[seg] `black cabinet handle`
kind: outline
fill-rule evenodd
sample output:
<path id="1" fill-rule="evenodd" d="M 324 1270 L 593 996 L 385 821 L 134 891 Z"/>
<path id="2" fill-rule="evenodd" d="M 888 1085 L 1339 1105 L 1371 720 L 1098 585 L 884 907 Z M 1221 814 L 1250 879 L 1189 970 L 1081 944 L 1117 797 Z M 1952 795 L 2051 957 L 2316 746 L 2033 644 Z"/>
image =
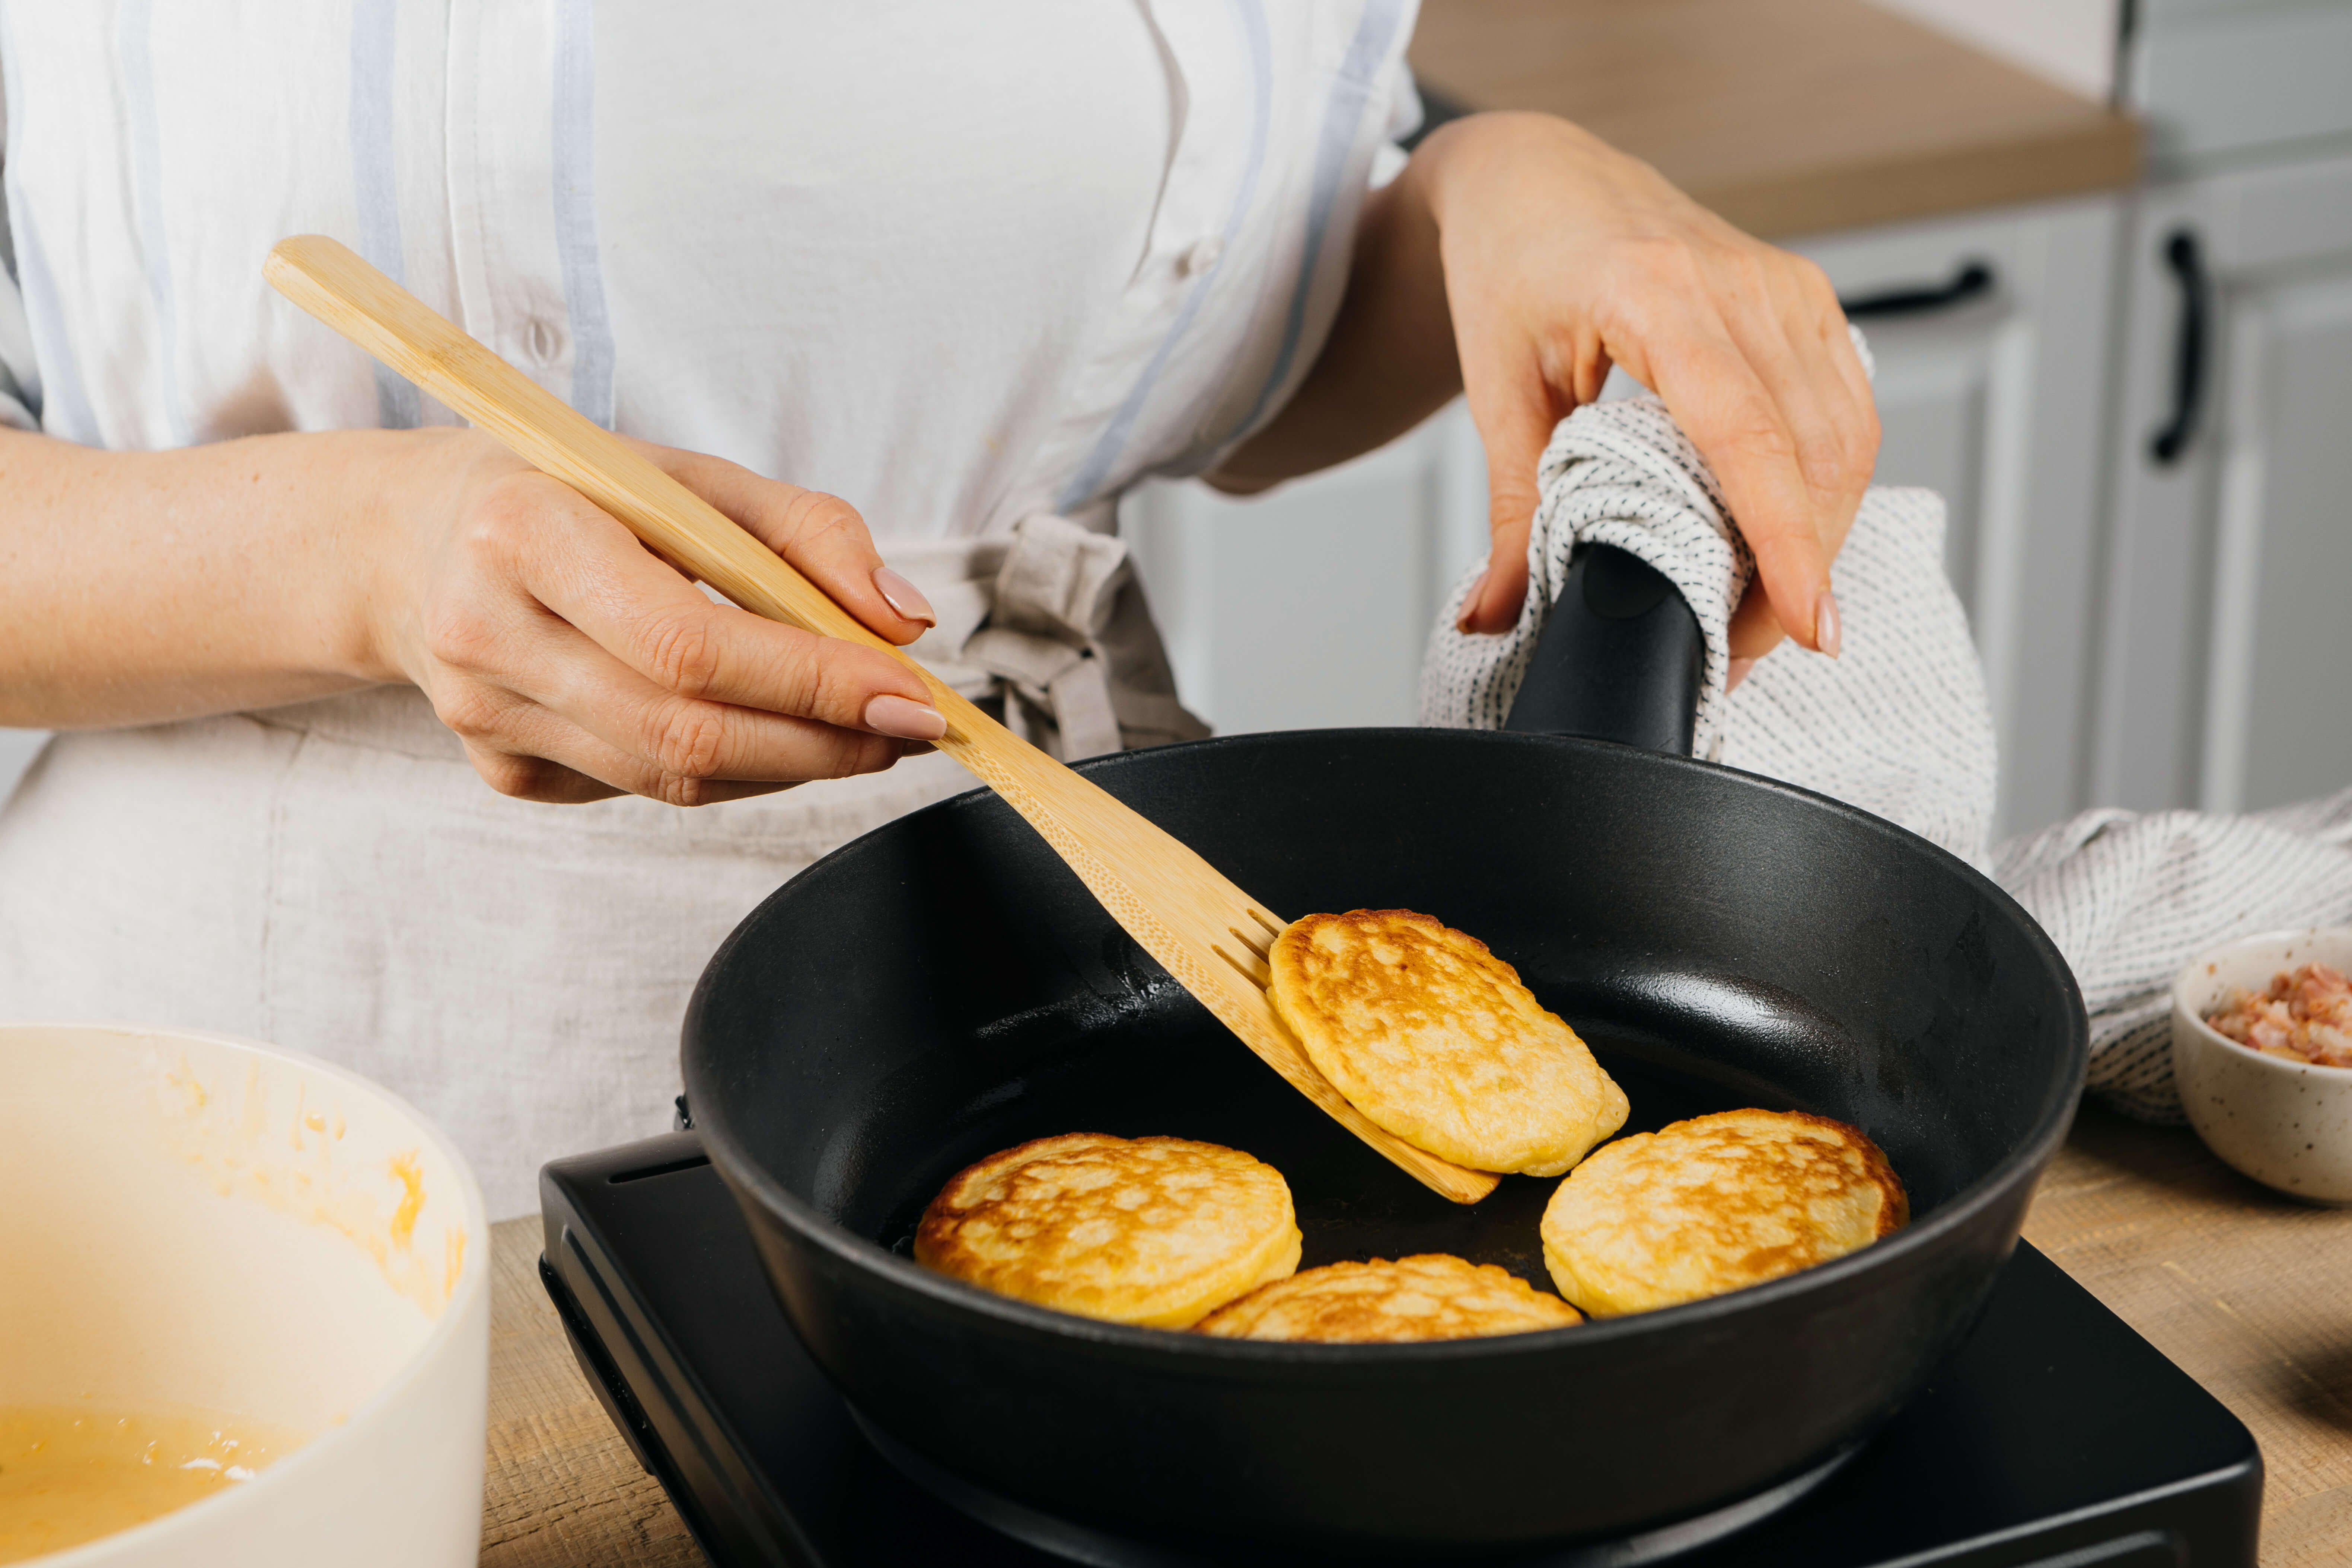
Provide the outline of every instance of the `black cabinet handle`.
<path id="1" fill-rule="evenodd" d="M 2173 406 L 2169 420 L 2151 437 L 2149 451 L 2158 466 L 2171 466 L 2182 457 L 2196 432 L 2204 395 L 2208 346 L 2210 284 L 2197 237 L 2186 228 L 2174 231 L 2165 243 L 2164 259 L 2179 288 L 2181 296 L 2175 346 Z"/>
<path id="2" fill-rule="evenodd" d="M 1952 309 L 1995 291 L 1998 277 L 1990 265 L 1979 259 L 1965 263 L 1948 283 L 1938 286 L 1894 289 L 1840 302 L 1848 321 L 1854 321 L 1923 314 Z"/>

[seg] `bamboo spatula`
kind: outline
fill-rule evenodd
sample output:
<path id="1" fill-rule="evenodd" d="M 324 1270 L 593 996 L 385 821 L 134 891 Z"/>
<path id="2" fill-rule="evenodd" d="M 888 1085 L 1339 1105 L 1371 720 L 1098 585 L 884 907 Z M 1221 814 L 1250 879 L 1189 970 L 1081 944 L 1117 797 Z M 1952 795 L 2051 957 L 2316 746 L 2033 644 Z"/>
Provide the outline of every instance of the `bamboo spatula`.
<path id="1" fill-rule="evenodd" d="M 1173 837 L 995 721 L 847 613 L 747 531 L 613 435 L 587 420 L 332 238 L 307 235 L 280 241 L 264 266 L 268 281 L 295 303 L 622 521 L 646 543 L 750 611 L 807 631 L 877 647 L 914 668 L 949 725 L 938 745 L 1001 795 L 1039 832 L 1140 946 L 1279 1074 L 1352 1132 L 1430 1188 L 1458 1203 L 1477 1203 L 1496 1187 L 1497 1177 L 1455 1166 L 1404 1142 L 1369 1121 L 1317 1069 L 1273 1011 L 1266 952 L 1284 923 Z"/>

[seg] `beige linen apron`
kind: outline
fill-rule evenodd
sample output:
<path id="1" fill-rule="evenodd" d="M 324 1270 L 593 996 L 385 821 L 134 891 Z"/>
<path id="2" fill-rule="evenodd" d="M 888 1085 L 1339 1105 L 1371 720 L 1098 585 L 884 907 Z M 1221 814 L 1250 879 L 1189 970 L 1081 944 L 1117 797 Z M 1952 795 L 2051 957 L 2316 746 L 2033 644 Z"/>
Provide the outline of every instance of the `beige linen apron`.
<path id="1" fill-rule="evenodd" d="M 887 773 L 686 812 L 635 797 L 565 807 L 508 800 L 484 785 L 416 689 L 385 687 L 284 709 L 133 730 L 69 734 L 54 741 L 0 816 L 0 1016 L 102 1018 L 218 1029 L 272 1040 L 343 1062 L 407 1096 L 452 1135 L 474 1163 L 494 1215 L 533 1210 L 537 1170 L 547 1159 L 665 1130 L 677 1088 L 677 1034 L 694 980 L 728 931 L 776 886 L 849 837 L 973 785 L 945 756 L 911 758 Z M 1035 516 L 1005 536 L 887 551 L 941 613 L 915 652 L 966 696 L 1002 703 L 1013 726 L 1067 759 L 1207 732 L 1176 700 L 1165 658 L 1120 542 L 1055 517 Z"/>

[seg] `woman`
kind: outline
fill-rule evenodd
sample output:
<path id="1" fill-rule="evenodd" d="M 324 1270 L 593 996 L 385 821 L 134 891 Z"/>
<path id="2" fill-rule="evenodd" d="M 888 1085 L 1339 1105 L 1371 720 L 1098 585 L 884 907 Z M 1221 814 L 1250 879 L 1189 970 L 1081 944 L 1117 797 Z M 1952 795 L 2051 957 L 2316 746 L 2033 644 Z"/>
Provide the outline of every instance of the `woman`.
<path id="1" fill-rule="evenodd" d="M 1658 391 L 1718 470 L 1761 563 L 1735 650 L 1752 659 L 1781 637 L 1835 652 L 1828 567 L 1871 468 L 1877 426 L 1833 298 L 1816 268 L 1730 230 L 1636 163 L 1557 120 L 1482 115 L 1442 127 L 1402 164 L 1389 141 L 1418 113 L 1402 62 L 1412 7 L 1390 3 L 656 6 L 640 0 L 117 7 L 0 9 L 10 258 L 0 333 L 0 723 L 63 730 L 0 819 L 0 1012 L 146 1018 L 257 1035 L 345 1061 L 418 1100 L 476 1161 L 495 1214 L 525 1210 L 544 1158 L 659 1128 L 675 1082 L 671 1032 L 709 952 L 759 896 L 845 837 L 970 783 L 924 745 L 942 721 L 888 658 L 716 605 L 572 491 L 534 473 L 268 292 L 260 259 L 285 234 L 333 233 L 588 415 L 634 438 L 892 641 L 961 658 L 1012 551 L 1087 552 L 1052 515 L 1108 534 L 1118 492 L 1145 473 L 1195 473 L 1247 492 L 1376 447 L 1464 390 L 1490 456 L 1496 551 L 1465 626 L 1499 630 L 1520 604 L 1536 458 L 1553 424 L 1619 364 Z M 1124 595 L 1115 628 L 1080 626 L 1129 741 L 1181 731 L 1137 595 Z"/>

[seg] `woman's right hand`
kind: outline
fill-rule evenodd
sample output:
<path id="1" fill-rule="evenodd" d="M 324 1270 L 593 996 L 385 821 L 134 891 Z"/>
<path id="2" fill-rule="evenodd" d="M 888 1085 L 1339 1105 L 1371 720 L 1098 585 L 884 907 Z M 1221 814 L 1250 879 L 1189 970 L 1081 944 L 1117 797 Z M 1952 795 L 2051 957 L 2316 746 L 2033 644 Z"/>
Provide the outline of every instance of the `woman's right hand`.
<path id="1" fill-rule="evenodd" d="M 769 792 L 800 782 L 880 771 L 944 733 L 945 722 L 912 670 L 877 649 L 792 628 L 711 600 L 605 512 L 476 431 L 434 429 L 403 436 L 403 462 L 385 499 L 365 615 L 379 676 L 422 689 L 486 782 L 504 795 L 544 802 L 583 802 L 629 793 L 688 806 Z M 646 456 L 759 538 L 878 635 L 904 646 L 932 623 L 932 608 L 908 581 L 884 567 L 859 514 L 842 500 L 769 479 L 717 458 L 643 445 Z"/>

